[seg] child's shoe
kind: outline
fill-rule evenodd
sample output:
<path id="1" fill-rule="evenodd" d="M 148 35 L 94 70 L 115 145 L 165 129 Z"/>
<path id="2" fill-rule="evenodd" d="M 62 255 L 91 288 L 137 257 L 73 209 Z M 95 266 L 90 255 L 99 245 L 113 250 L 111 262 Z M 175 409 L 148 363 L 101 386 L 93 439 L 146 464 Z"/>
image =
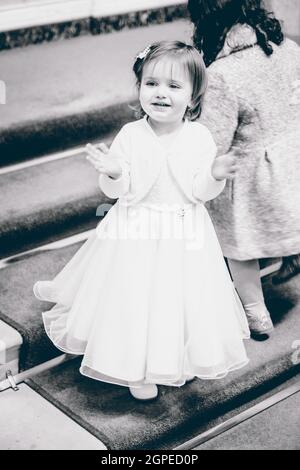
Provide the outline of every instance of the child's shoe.
<path id="1" fill-rule="evenodd" d="M 251 304 L 244 305 L 245 312 L 248 320 L 249 328 L 253 336 L 268 335 L 271 333 L 274 328 L 270 315 L 266 307 L 259 302 Z"/>
<path id="2" fill-rule="evenodd" d="M 40 300 L 44 300 L 46 299 L 51 301 L 51 288 L 53 283 L 50 281 L 38 281 L 34 284 L 33 288 L 33 292 L 36 298 Z"/>
<path id="3" fill-rule="evenodd" d="M 157 397 L 158 395 L 158 389 L 157 385 L 153 384 L 143 384 L 143 385 L 136 387 L 129 387 L 130 392 L 133 397 L 139 400 L 148 401 L 146 400 L 151 400 Z"/>

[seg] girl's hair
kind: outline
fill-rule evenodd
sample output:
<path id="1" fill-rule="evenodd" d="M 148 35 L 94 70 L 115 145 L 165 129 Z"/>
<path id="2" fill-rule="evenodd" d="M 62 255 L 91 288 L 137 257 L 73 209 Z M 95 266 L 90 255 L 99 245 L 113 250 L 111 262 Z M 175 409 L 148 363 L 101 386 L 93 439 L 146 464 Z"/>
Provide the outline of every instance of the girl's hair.
<path id="1" fill-rule="evenodd" d="M 195 27 L 193 36 L 195 47 L 202 52 L 206 65 L 210 65 L 216 58 L 218 54 L 223 48 L 228 31 L 236 24 L 240 23 L 249 25 L 255 30 L 258 44 L 268 57 L 274 52 L 270 42 L 280 45 L 284 39 L 280 23 L 273 15 L 266 10 L 262 0 L 188 0 L 188 9 L 193 23 Z"/>
<path id="2" fill-rule="evenodd" d="M 144 67 L 151 62 L 156 62 L 167 57 L 180 64 L 187 72 L 189 76 L 193 90 L 192 95 L 192 103 L 190 108 L 186 112 L 186 117 L 191 120 L 195 120 L 200 116 L 202 100 L 204 94 L 207 86 L 207 76 L 205 64 L 199 52 L 192 46 L 179 41 L 163 41 L 154 43 L 146 48 L 143 52 L 139 54 L 136 58 L 133 68 L 136 78 L 137 87 L 140 88 Z M 139 104 L 135 109 L 136 111 L 137 117 L 142 117 L 145 113 Z"/>

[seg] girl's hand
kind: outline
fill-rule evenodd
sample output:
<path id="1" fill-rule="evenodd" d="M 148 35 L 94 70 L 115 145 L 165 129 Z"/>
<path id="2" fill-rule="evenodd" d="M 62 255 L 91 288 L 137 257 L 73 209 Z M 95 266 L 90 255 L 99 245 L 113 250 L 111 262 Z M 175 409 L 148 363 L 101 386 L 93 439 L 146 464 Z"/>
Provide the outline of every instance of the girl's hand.
<path id="1" fill-rule="evenodd" d="M 86 149 L 88 153 L 87 160 L 91 162 L 97 171 L 106 175 L 114 179 L 118 179 L 122 173 L 122 169 L 116 157 L 110 154 L 108 147 L 103 143 L 96 146 L 89 144 L 86 145 Z"/>
<path id="2" fill-rule="evenodd" d="M 237 157 L 234 152 L 230 152 L 230 153 L 217 157 L 213 163 L 211 172 L 213 177 L 217 180 L 221 180 L 226 179 L 233 180 L 237 169 Z"/>

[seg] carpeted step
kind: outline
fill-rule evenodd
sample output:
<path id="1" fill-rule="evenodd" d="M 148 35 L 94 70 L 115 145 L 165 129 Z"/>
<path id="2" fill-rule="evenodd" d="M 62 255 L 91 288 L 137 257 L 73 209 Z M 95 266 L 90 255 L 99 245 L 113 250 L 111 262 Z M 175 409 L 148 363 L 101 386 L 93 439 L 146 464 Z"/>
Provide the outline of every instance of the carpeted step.
<path id="1" fill-rule="evenodd" d="M 49 116 L 46 120 L 45 118 L 12 124 L 7 128 L 0 128 L 1 133 L 0 140 L 0 150 L 1 154 L 0 163 L 0 167 L 45 155 L 49 152 L 54 152 L 66 149 L 78 145 L 82 145 L 91 140 L 99 139 L 99 135 L 105 135 L 114 132 L 116 128 L 120 128 L 124 124 L 134 119 L 133 115 L 132 106 L 128 100 L 123 103 L 117 103 L 106 106 L 100 106 L 96 109 L 82 109 L 75 113 L 59 117 L 55 116 Z"/>
<path id="2" fill-rule="evenodd" d="M 38 245 L 90 229 L 95 227 L 100 218 L 96 216 L 97 207 L 102 203 L 110 202 L 108 198 L 102 193 L 98 185 L 98 174 L 93 167 L 86 159 L 86 153 L 80 154 L 29 167 L 24 169 L 0 175 L 1 198 L 0 257 L 2 257 L 26 250 Z"/>
<path id="3" fill-rule="evenodd" d="M 275 332 L 268 341 L 260 342 L 252 340 L 246 341 L 250 362 L 245 368 L 230 374 L 225 379 L 214 381 L 205 381 L 197 380 L 179 389 L 160 386 L 160 398 L 154 402 L 146 405 L 135 401 L 129 394 L 126 388 L 106 384 L 81 376 L 78 370 L 81 359 L 77 359 L 32 378 L 29 383 L 35 389 L 104 442 L 109 448 L 116 449 L 159 448 L 171 446 L 181 438 L 189 438 L 200 423 L 205 423 L 239 403 L 253 398 L 254 394 L 265 393 L 266 388 L 297 369 L 295 358 L 295 346 L 300 334 L 300 275 L 283 286 L 273 286 L 270 277 L 265 280 L 264 285 L 265 296 L 275 324 Z M 42 323 L 41 312 L 50 308 L 51 304 L 37 301 L 32 294 L 32 286 L 37 279 L 50 279 L 54 277 L 79 248 L 82 244 L 77 244 L 48 252 L 36 252 L 0 270 L 0 318 L 18 330 L 24 339 L 21 349 L 21 369 L 26 369 L 61 354 L 51 343 L 44 331 Z"/>
<path id="4" fill-rule="evenodd" d="M 108 449 L 119 450 L 154 449 L 171 449 L 205 429 L 209 428 L 216 418 L 220 418 L 224 413 L 265 393 L 289 377 L 288 367 L 293 367 L 295 375 L 299 371 L 299 367 L 289 365 L 287 361 L 273 359 L 272 354 L 268 353 L 263 362 L 260 356 L 268 349 L 266 342 L 258 353 L 253 343 L 248 349 L 252 362 L 251 366 L 230 375 L 224 379 L 213 381 L 203 381 L 196 379 L 180 388 L 159 386 L 159 395 L 156 400 L 146 403 L 140 402 L 131 397 L 128 388 L 95 381 L 79 374 L 80 359 L 75 360 L 38 375 L 27 381 L 27 384 L 56 406 L 103 442 Z"/>
<path id="5" fill-rule="evenodd" d="M 300 392 L 297 393 L 269 408 L 261 413 L 218 436 L 198 447 L 194 450 L 300 450 Z M 300 376 L 298 375 L 294 380 L 295 383 L 300 383 Z"/>
<path id="6" fill-rule="evenodd" d="M 50 279 L 56 275 L 80 247 L 81 243 L 78 243 L 71 246 L 53 251 L 37 252 L 28 255 L 22 259 L 0 270 L 0 319 L 17 330 L 21 334 L 23 341 L 20 353 L 20 369 L 25 370 L 53 358 L 61 354 L 51 343 L 44 331 L 42 321 L 41 312 L 49 308 L 49 304 L 45 302 L 41 302 L 37 301 L 33 294 L 32 287 L 37 280 Z"/>
<path id="7" fill-rule="evenodd" d="M 1 52 L 1 79 L 6 83 L 7 97 L 7 104 L 0 106 L 0 166 L 38 156 L 80 144 L 98 137 L 100 132 L 111 132 L 119 124 L 130 119 L 128 104 L 136 95 L 133 72 L 131 70 L 135 55 L 151 42 L 162 39 L 177 39 L 190 40 L 192 33 L 191 27 L 184 19 L 171 23 L 94 36 L 84 36 L 64 41 L 60 41 L 19 48 Z"/>
<path id="8" fill-rule="evenodd" d="M 267 392 L 293 375 L 300 372 L 299 364 L 294 363 L 292 359 L 292 344 L 299 336 L 299 305 L 282 316 L 277 324 L 273 338 L 263 342 L 248 341 L 247 346 L 250 362 L 246 367 L 230 374 L 224 379 L 212 381 L 205 381 L 198 379 L 180 388 L 159 386 L 159 397 L 154 401 L 144 404 L 132 398 L 127 388 L 96 381 L 83 376 L 79 373 L 80 359 L 76 359 L 34 377 L 26 383 L 97 437 L 110 449 L 170 449 L 210 427 L 210 423 L 227 412 Z M 299 297 L 300 286 L 298 281 L 297 292 Z"/>

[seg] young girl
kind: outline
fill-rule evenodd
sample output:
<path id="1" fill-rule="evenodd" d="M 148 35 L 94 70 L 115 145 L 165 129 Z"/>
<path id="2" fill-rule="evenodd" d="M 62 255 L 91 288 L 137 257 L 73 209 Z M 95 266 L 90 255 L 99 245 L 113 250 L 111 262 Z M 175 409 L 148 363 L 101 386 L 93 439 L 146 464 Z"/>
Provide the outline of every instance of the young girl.
<path id="1" fill-rule="evenodd" d="M 178 42 L 160 42 L 147 47 L 136 59 L 134 67 L 139 93 L 140 110 L 144 117 L 123 127 L 115 139 L 109 151 L 102 143 L 99 149 L 88 145 L 89 159 L 100 173 L 99 184 L 105 195 L 118 200 L 98 226 L 94 233 L 53 281 L 39 281 L 34 286 L 35 297 L 57 303 L 50 311 L 43 313 L 45 328 L 51 340 L 60 350 L 73 354 L 84 354 L 80 372 L 94 379 L 129 387 L 131 394 L 138 399 L 150 399 L 158 396 L 157 384 L 179 386 L 195 376 L 204 379 L 222 378 L 230 371 L 240 368 L 248 362 L 243 342 L 249 335 L 246 318 L 228 273 L 212 223 L 203 203 L 215 197 L 224 189 L 225 177 L 232 177 L 235 170 L 233 159 L 229 155 L 215 159 L 216 147 L 208 130 L 202 125 L 193 121 L 199 116 L 201 101 L 206 85 L 206 70 L 200 54 L 191 46 Z"/>

